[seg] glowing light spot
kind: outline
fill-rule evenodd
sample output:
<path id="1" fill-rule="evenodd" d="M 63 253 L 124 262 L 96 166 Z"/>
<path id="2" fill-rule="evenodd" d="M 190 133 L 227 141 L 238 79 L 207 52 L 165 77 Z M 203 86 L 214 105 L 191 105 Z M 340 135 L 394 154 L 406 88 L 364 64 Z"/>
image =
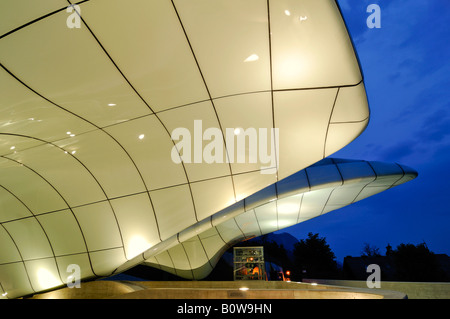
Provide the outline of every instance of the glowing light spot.
<path id="1" fill-rule="evenodd" d="M 253 54 L 251 55 L 244 60 L 244 62 L 251 62 L 259 60 L 259 56 L 255 54 Z"/>
<path id="2" fill-rule="evenodd" d="M 56 286 L 61 285 L 61 281 L 57 279 L 57 277 L 51 273 L 48 269 L 44 268 L 39 268 L 37 272 L 37 276 L 38 282 L 42 289 L 50 288 Z"/>
<path id="3" fill-rule="evenodd" d="M 139 235 L 135 235 L 129 239 L 127 246 L 127 257 L 131 259 L 142 253 L 147 250 L 151 247 L 151 244 L 143 237 Z"/>

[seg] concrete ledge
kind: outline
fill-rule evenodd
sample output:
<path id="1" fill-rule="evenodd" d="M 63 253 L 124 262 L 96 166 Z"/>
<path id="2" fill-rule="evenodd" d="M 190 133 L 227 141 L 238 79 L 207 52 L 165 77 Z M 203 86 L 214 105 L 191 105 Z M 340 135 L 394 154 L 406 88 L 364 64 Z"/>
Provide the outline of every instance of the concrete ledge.
<path id="1" fill-rule="evenodd" d="M 123 281 L 118 282 L 101 280 L 81 284 L 81 288 L 65 288 L 33 296 L 32 299 L 406 299 L 406 294 L 392 291 L 344 287 L 329 285 L 290 282 L 250 281 L 144 281 L 137 282 Z"/>
<path id="2" fill-rule="evenodd" d="M 403 293 L 410 299 L 450 299 L 450 283 L 444 282 L 395 282 L 381 281 L 381 289 L 396 291 Z M 324 285 L 330 285 L 336 287 L 361 288 L 368 288 L 365 281 L 335 280 L 313 279 L 304 279 L 303 282 L 307 283 L 311 283 L 313 282 Z M 379 290 L 375 288 L 369 290 Z"/>

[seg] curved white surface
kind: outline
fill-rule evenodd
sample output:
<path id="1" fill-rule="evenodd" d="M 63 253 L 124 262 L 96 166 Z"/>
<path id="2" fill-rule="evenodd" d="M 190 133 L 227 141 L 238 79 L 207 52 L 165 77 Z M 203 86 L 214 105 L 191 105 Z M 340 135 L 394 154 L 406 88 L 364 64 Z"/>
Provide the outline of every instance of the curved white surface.
<path id="1" fill-rule="evenodd" d="M 80 2 L 78 6 L 80 27 L 70 28 L 78 16 L 68 2 L 59 0 L 25 1 L 5 0 L 0 3 L 0 171 L 0 292 L 10 298 L 31 294 L 64 285 L 68 280 L 67 267 L 72 264 L 80 265 L 82 280 L 106 276 L 142 261 L 142 255 L 152 249 L 163 249 L 176 244 L 178 235 L 189 237 L 192 227 L 227 207 L 324 158 L 351 142 L 363 131 L 369 121 L 369 111 L 362 77 L 352 44 L 335 1 L 295 0 L 173 0 L 93 0 Z M 259 159 L 254 163 L 175 163 L 170 155 L 175 144 L 170 133 L 180 127 L 193 131 L 194 120 L 201 120 L 204 128 L 218 128 L 225 134 L 226 128 L 279 128 L 279 160 L 274 165 L 278 174 L 260 174 L 260 167 L 267 164 Z M 185 260 L 180 260 L 180 269 L 186 266 Z M 226 155 L 232 151 L 225 143 Z"/>
<path id="2" fill-rule="evenodd" d="M 409 181 L 417 177 L 417 172 L 409 167 L 393 163 L 373 162 L 327 158 L 237 203 L 230 208 L 216 214 L 203 223 L 190 229 L 189 234 L 180 233 L 178 238 L 179 244 L 161 253 L 149 251 L 144 254 L 146 265 L 165 270 L 181 277 L 192 279 L 204 279 L 212 270 L 223 252 L 240 241 L 273 232 L 305 221 L 349 205 Z"/>

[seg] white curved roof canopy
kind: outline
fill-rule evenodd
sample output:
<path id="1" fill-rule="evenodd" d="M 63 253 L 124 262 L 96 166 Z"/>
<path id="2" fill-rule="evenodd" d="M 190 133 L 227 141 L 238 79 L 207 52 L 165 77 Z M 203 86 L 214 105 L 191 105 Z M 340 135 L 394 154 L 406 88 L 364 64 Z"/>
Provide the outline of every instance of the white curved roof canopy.
<path id="1" fill-rule="evenodd" d="M 227 207 L 305 168 L 347 145 L 363 131 L 370 118 L 363 80 L 352 44 L 335 1 L 295 0 L 153 0 L 83 0 L 75 9 L 62 0 L 23 1 L 5 0 L 0 3 L 0 160 L 0 291 L 12 298 L 55 288 L 67 282 L 67 265 L 79 264 L 83 280 L 106 276 L 142 261 L 141 256 L 153 248 L 169 247 L 176 236 Z M 171 156 L 175 143 L 170 134 L 179 127 L 194 131 L 194 120 L 201 120 L 204 128 L 218 128 L 224 135 L 227 128 L 279 128 L 278 159 L 273 165 L 278 174 L 261 174 L 260 168 L 268 163 L 258 159 L 253 164 L 247 156 L 245 163 L 175 163 Z M 232 148 L 227 143 L 223 147 L 224 154 L 231 155 Z"/>
<path id="2" fill-rule="evenodd" d="M 165 270 L 179 276 L 191 279 L 204 279 L 212 270 L 224 251 L 243 240 L 256 237 L 282 229 L 338 209 L 407 182 L 417 177 L 417 172 L 409 167 L 393 163 L 373 162 L 327 158 L 266 188 L 180 233 L 177 244 L 161 253 L 157 250 L 151 249 L 142 255 L 146 265 Z"/>

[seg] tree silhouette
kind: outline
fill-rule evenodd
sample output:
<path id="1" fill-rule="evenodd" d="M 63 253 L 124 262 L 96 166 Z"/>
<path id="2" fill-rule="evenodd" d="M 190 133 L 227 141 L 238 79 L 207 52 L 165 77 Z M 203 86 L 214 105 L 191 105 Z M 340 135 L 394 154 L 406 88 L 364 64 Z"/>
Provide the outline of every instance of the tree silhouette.
<path id="1" fill-rule="evenodd" d="M 362 249 L 361 256 L 364 257 L 370 257 L 381 256 L 381 254 L 379 252 L 379 248 L 378 248 L 367 243 L 365 243 L 364 246 L 363 251 Z"/>
<path id="2" fill-rule="evenodd" d="M 300 280 L 304 278 L 318 278 L 325 279 L 336 278 L 338 274 L 338 269 L 335 256 L 330 247 L 326 242 L 325 237 L 319 238 L 319 234 L 313 234 L 310 232 L 307 239 L 303 239 L 294 245 L 294 270 L 292 273 L 292 280 Z"/>
<path id="3" fill-rule="evenodd" d="M 401 244 L 391 253 L 394 260 L 396 271 L 397 280 L 404 281 L 445 281 L 445 276 L 437 262 L 435 254 L 429 250 L 425 242 L 417 245 L 409 244 Z"/>

